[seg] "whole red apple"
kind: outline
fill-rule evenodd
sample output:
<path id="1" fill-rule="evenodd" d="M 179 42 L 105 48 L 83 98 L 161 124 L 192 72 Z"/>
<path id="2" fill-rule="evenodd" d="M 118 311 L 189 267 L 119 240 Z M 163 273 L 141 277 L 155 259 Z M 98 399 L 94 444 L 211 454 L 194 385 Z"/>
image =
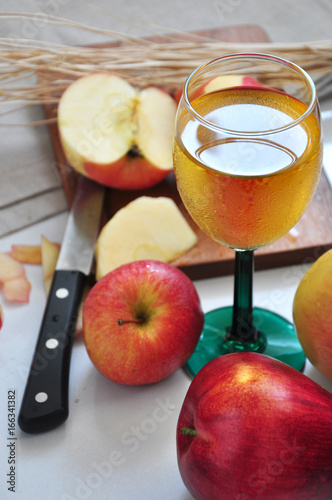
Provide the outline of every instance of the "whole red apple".
<path id="1" fill-rule="evenodd" d="M 236 353 L 219 357 L 204 366 L 191 383 L 180 413 L 177 429 L 177 448 L 179 468 L 183 481 L 196 500 L 299 500 L 327 500 L 332 498 L 332 395 L 309 378 L 283 363 L 258 353 Z"/>
<path id="2" fill-rule="evenodd" d="M 130 263 L 117 268 L 100 279 L 89 292 L 83 308 L 83 336 L 89 356 L 96 367 L 103 375 L 115 382 L 131 385 L 137 385 L 157 382 L 167 377 L 184 365 L 194 351 L 203 327 L 204 318 L 199 297 L 193 283 L 182 271 L 168 264 L 152 260 L 143 260 Z"/>

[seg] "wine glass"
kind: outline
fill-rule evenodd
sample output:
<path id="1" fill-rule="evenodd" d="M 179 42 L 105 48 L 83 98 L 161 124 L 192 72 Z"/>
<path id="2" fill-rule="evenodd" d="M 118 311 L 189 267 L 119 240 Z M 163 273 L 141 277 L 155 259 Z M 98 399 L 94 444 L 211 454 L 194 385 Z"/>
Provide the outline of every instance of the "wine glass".
<path id="1" fill-rule="evenodd" d="M 214 240 L 235 250 L 234 305 L 206 313 L 204 328 L 196 350 L 185 367 L 192 377 L 209 361 L 220 355 L 240 351 L 260 352 L 280 360 L 300 371 L 304 368 L 305 358 L 292 323 L 279 315 L 262 308 L 253 307 L 252 294 L 254 250 L 275 241 L 286 233 L 298 222 L 311 200 L 319 179 L 322 161 L 322 138 L 319 107 L 313 81 L 305 71 L 288 60 L 266 54 L 244 53 L 224 56 L 199 66 L 187 79 L 178 108 L 175 130 L 174 153 L 174 168 L 178 191 L 187 210 L 199 227 Z"/>

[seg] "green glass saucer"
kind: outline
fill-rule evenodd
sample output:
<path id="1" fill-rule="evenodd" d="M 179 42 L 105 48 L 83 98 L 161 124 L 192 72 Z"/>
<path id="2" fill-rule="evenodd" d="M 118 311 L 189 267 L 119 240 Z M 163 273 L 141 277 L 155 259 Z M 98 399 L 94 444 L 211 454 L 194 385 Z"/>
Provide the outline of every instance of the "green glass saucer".
<path id="1" fill-rule="evenodd" d="M 298 340 L 293 324 L 281 316 L 265 309 L 259 308 L 253 308 L 253 324 L 257 331 L 262 332 L 264 341 L 254 350 L 277 359 L 291 366 L 299 371 L 303 371 L 305 366 L 305 355 Z M 244 351 L 252 351 L 251 345 L 237 341 L 236 343 L 224 340 L 229 337 L 228 332 L 229 328 L 232 324 L 232 320 L 233 306 L 213 310 L 205 314 L 205 319 L 204 328 L 195 351 L 183 369 L 193 378 L 203 366 L 215 358 L 231 352 Z"/>

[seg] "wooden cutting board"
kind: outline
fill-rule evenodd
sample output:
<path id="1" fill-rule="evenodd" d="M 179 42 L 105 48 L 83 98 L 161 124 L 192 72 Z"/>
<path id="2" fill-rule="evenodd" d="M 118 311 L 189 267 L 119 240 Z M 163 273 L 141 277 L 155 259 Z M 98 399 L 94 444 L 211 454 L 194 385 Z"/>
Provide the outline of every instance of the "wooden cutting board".
<path id="1" fill-rule="evenodd" d="M 310 262 L 314 261 L 323 253 L 332 247 L 332 201 L 330 188 L 324 172 L 323 172 L 315 195 L 306 212 L 293 231 L 284 236 L 272 245 L 260 249 L 255 252 L 255 266 L 256 270 Z M 171 263 L 181 268 L 191 279 L 200 279 L 223 275 L 232 274 L 234 269 L 234 251 L 215 242 L 203 233 L 192 220 L 183 205 L 176 188 L 174 175 L 170 174 L 163 182 L 147 190 L 135 191 L 121 191 L 108 188 L 104 221 L 108 220 L 122 207 L 139 196 L 167 196 L 173 198 L 183 214 L 198 236 L 198 245 Z M 264 42 L 269 41 L 264 31 L 258 26 L 249 26 L 229 27 L 198 32 L 203 36 L 233 43 L 244 42 Z M 61 147 L 56 124 L 50 124 L 49 129 L 56 159 L 69 208 L 71 205 L 77 182 L 77 175 L 67 162 Z M 45 105 L 45 113 L 47 118 L 54 118 L 56 114 L 56 105 Z"/>

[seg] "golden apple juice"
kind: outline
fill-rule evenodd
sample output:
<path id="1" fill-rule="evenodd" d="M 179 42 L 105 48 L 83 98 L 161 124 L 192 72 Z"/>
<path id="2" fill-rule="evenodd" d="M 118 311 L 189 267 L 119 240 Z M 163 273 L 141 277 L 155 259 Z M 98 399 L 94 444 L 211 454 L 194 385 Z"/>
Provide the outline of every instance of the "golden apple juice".
<path id="1" fill-rule="evenodd" d="M 174 167 L 179 193 L 188 211 L 199 227 L 213 239 L 229 247 L 239 249 L 252 249 L 269 244 L 288 232 L 302 216 L 312 197 L 319 179 L 322 160 L 322 144 L 319 123 L 312 113 L 295 125 L 286 128 L 307 111 L 306 105 L 289 95 L 269 89 L 241 87 L 218 91 L 198 97 L 192 103 L 193 108 L 203 119 L 227 130 L 222 132 L 218 129 L 213 130 L 193 117 L 186 109 L 180 107 L 174 149 Z M 239 135 L 230 131 L 243 131 L 251 133 Z M 259 132 L 274 129 L 274 133 L 264 134 Z"/>

